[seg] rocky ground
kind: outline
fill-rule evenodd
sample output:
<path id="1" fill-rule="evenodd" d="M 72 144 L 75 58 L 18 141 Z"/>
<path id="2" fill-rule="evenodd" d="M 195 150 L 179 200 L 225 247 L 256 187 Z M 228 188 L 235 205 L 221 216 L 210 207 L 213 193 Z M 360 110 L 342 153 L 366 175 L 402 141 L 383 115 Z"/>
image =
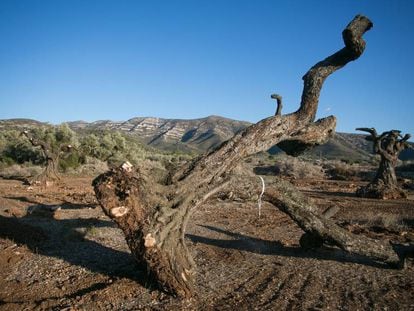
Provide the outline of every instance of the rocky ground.
<path id="1" fill-rule="evenodd" d="M 404 269 L 392 269 L 364 258 L 350 255 L 334 247 L 324 247 L 318 250 L 306 251 L 300 248 L 298 241 L 303 231 L 284 214 L 270 206 L 264 205 L 259 219 L 256 202 L 227 202 L 216 199 L 195 212 L 187 231 L 187 242 L 198 266 L 197 283 L 197 296 L 188 300 L 179 300 L 159 292 L 148 278 L 143 268 L 136 264 L 130 255 L 122 234 L 97 206 L 91 185 L 91 178 L 67 178 L 59 184 L 45 188 L 24 186 L 20 181 L 0 180 L 0 310 L 368 310 L 414 310 L 414 266 L 412 258 L 408 258 Z M 401 243 L 414 243 L 414 200 L 381 201 L 354 197 L 358 182 L 319 180 L 296 180 L 297 186 L 314 200 L 322 210 L 335 204 L 341 209 L 333 218 L 353 233 Z"/>

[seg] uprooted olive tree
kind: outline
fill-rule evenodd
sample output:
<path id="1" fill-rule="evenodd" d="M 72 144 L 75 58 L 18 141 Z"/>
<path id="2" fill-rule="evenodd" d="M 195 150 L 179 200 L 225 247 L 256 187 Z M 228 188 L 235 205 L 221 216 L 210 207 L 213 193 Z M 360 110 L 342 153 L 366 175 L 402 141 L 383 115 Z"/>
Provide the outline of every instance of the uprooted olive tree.
<path id="1" fill-rule="evenodd" d="M 406 198 L 406 192 L 398 186 L 395 170 L 399 154 L 405 149 L 409 148 L 410 146 L 407 141 L 412 136 L 409 134 L 402 136 L 400 130 L 393 130 L 384 132 L 379 136 L 375 128 L 357 128 L 356 130 L 367 132 L 371 134 L 365 139 L 373 142 L 373 147 L 374 153 L 380 156 L 380 163 L 375 178 L 366 186 L 360 187 L 357 191 L 357 196 L 382 199 L 391 199 Z"/>
<path id="2" fill-rule="evenodd" d="M 267 149 L 276 144 L 289 154 L 297 154 L 312 146 L 326 142 L 334 132 L 336 121 L 335 117 L 331 116 L 314 121 L 317 110 L 320 91 L 325 80 L 329 75 L 357 58 L 364 52 L 365 43 L 361 36 L 373 26 L 368 18 L 358 15 L 351 21 L 342 34 L 345 45 L 342 49 L 313 66 L 303 77 L 304 85 L 300 106 L 296 112 L 284 115 L 281 112 L 281 97 L 277 95 L 271 96 L 278 101 L 277 113 L 243 130 L 214 150 L 170 172 L 162 182 L 154 180 L 143 168 L 134 168 L 128 163 L 99 176 L 94 180 L 93 185 L 97 198 L 105 213 L 116 222 L 123 231 L 133 256 L 146 267 L 162 289 L 173 294 L 187 297 L 193 295 L 193 279 L 196 273 L 195 265 L 185 243 L 185 231 L 192 212 L 215 194 L 224 191 L 243 192 L 246 188 L 258 193 L 263 189 L 257 177 L 247 174 L 241 176 L 235 173 L 238 166 L 245 157 Z M 378 241 L 362 236 L 357 236 L 338 226 L 330 219 L 318 213 L 317 209 L 289 183 L 280 181 L 275 183 L 272 187 L 267 187 L 262 198 L 287 214 L 300 226 L 313 241 L 329 242 L 348 252 L 368 256 L 376 260 L 392 265 L 398 264 L 401 260 L 387 241 Z"/>
<path id="3" fill-rule="evenodd" d="M 33 147 L 40 147 L 46 164 L 45 169 L 38 175 L 33 177 L 29 182 L 32 183 L 39 183 L 54 182 L 60 180 L 60 177 L 58 173 L 58 169 L 59 159 L 62 154 L 70 152 L 73 150 L 73 146 L 69 142 L 71 139 L 70 130 L 68 131 L 64 126 L 57 130 L 48 130 L 44 133 L 36 133 L 26 130 L 22 131 L 20 135 L 27 137 L 27 138 Z"/>

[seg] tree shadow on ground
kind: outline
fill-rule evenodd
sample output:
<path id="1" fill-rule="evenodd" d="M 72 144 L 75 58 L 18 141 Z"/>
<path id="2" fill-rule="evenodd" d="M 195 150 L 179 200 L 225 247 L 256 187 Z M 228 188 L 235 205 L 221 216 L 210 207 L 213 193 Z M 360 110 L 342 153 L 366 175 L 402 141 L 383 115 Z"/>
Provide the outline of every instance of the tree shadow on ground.
<path id="1" fill-rule="evenodd" d="M 145 267 L 139 265 L 128 252 L 117 250 L 86 238 L 85 234 L 76 229 L 82 228 L 113 227 L 114 225 L 111 221 L 99 220 L 94 218 L 82 219 L 67 219 L 59 220 L 43 216 L 42 217 L 29 215 L 19 218 L 0 216 L 0 238 L 11 240 L 20 245 L 25 245 L 34 253 L 61 259 L 71 264 L 85 268 L 89 271 L 106 275 L 112 278 L 128 278 L 138 282 L 144 287 L 148 287 L 151 283 L 146 272 Z"/>
<path id="2" fill-rule="evenodd" d="M 268 165 L 270 166 L 257 166 L 253 168 L 253 172 L 257 175 L 263 175 L 274 176 L 279 174 L 280 173 L 280 169 L 278 166 L 272 165 Z"/>
<path id="3" fill-rule="evenodd" d="M 205 228 L 228 236 L 234 239 L 231 240 L 227 239 L 216 239 L 190 234 L 186 234 L 186 237 L 195 243 L 201 243 L 218 247 L 223 248 L 249 252 L 264 255 L 274 255 L 286 257 L 307 258 L 322 260 L 329 260 L 344 263 L 356 263 L 379 268 L 390 268 L 386 265 L 375 261 L 370 258 L 364 256 L 351 254 L 345 252 L 335 247 L 325 246 L 317 249 L 307 250 L 300 247 L 293 247 L 284 245 L 278 241 L 271 241 L 240 234 L 212 226 L 198 225 Z"/>
<path id="4" fill-rule="evenodd" d="M 8 196 L 4 197 L 4 198 L 12 200 L 21 201 L 21 202 L 30 203 L 38 206 L 42 206 L 59 207 L 62 209 L 80 209 L 91 208 L 95 208 L 99 205 L 96 203 L 75 203 L 68 201 L 63 201 L 62 203 L 58 204 L 50 205 L 46 205 L 37 201 L 36 201 L 24 196 Z"/>
<path id="5" fill-rule="evenodd" d="M 345 192 L 338 191 L 312 190 L 302 190 L 303 193 L 310 196 L 315 195 L 324 195 L 332 197 L 343 197 L 359 199 L 356 195 L 355 193 Z"/>

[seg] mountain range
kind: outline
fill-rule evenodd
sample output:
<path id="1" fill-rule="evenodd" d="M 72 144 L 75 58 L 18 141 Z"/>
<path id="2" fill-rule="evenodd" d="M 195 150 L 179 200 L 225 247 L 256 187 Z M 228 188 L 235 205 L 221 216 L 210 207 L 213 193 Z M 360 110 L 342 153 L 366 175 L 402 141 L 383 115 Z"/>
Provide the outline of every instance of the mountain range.
<path id="1" fill-rule="evenodd" d="M 79 121 L 67 122 L 70 128 L 79 133 L 107 130 L 114 130 L 123 132 L 135 138 L 143 143 L 162 150 L 197 153 L 201 153 L 212 149 L 234 136 L 234 134 L 250 125 L 249 122 L 234 120 L 218 116 L 210 116 L 205 118 L 188 120 L 178 119 L 167 119 L 151 117 L 137 117 L 124 121 L 117 121 L 103 120 L 92 122 Z M 306 153 L 307 157 L 344 160 L 350 162 L 371 160 L 372 156 L 372 143 L 364 139 L 367 135 L 359 134 L 337 133 L 326 144 L 314 148 Z M 27 128 L 45 125 L 47 124 L 29 119 L 9 119 L 0 121 L 0 128 L 10 127 Z M 400 158 L 404 160 L 414 160 L 414 154 L 413 149 L 402 152 Z M 269 150 L 272 154 L 280 151 L 276 147 Z"/>
<path id="2" fill-rule="evenodd" d="M 191 120 L 171 119 L 166 119 L 150 117 L 137 117 L 121 122 L 116 122 L 107 120 L 88 123 L 82 121 L 68 122 L 68 124 L 74 131 L 117 130 L 124 132 L 135 137 L 144 143 L 153 147 L 165 150 L 174 151 L 193 152 L 200 153 L 215 147 L 231 137 L 237 132 L 245 128 L 251 124 L 247 122 L 238 121 L 217 116 L 209 116 L 209 117 Z"/>

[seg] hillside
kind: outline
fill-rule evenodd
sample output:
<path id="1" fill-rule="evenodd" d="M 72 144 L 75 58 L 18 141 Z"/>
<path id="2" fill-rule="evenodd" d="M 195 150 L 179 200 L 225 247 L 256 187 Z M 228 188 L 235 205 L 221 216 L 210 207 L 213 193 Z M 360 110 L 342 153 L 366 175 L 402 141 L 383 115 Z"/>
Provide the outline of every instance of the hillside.
<path id="1" fill-rule="evenodd" d="M 323 145 L 314 148 L 306 153 L 311 157 L 315 158 L 322 157 L 320 158 L 335 159 L 344 160 L 349 162 L 370 160 L 372 156 L 372 143 L 365 140 L 365 135 L 344 133 L 336 133 L 334 137 L 330 141 Z"/>
<path id="2" fill-rule="evenodd" d="M 36 120 L 30 119 L 20 118 L 16 118 L 14 119 L 10 119 L 0 120 L 0 130 L 3 129 L 10 129 L 14 128 L 18 129 L 23 128 L 29 128 L 33 127 L 49 125 L 49 123 L 44 123 Z"/>
<path id="3" fill-rule="evenodd" d="M 250 125 L 249 122 L 234 120 L 217 116 L 211 116 L 204 118 L 188 120 L 178 119 L 168 119 L 149 117 L 137 117 L 124 121 L 118 121 L 102 120 L 93 122 L 77 121 L 67 123 L 75 132 L 86 132 L 108 130 L 113 130 L 125 132 L 140 141 L 155 148 L 167 151 L 173 151 L 201 153 L 214 148 L 230 138 L 236 133 Z M 337 133 L 327 144 L 314 148 L 304 155 L 311 158 L 318 158 L 337 159 L 349 161 L 368 161 L 372 156 L 372 144 L 365 140 L 365 135 L 361 134 Z M 7 120 L 0 120 L 0 128 L 23 128 L 40 126 L 47 124 L 38 121 L 27 119 L 11 119 Z M 405 150 L 399 157 L 403 160 L 414 160 L 414 150 Z M 275 147 L 272 152 L 278 152 Z"/>
<path id="4" fill-rule="evenodd" d="M 203 152 L 207 150 L 215 147 L 232 137 L 235 133 L 248 126 L 249 122 L 238 121 L 216 116 L 210 116 L 205 118 L 189 120 L 173 119 L 166 119 L 150 117 L 138 117 L 122 122 L 116 122 L 107 120 L 88 123 L 82 121 L 70 122 L 67 124 L 74 130 L 101 130 L 106 129 L 124 131 L 137 138 L 149 145 L 164 150 L 173 150 Z"/>

